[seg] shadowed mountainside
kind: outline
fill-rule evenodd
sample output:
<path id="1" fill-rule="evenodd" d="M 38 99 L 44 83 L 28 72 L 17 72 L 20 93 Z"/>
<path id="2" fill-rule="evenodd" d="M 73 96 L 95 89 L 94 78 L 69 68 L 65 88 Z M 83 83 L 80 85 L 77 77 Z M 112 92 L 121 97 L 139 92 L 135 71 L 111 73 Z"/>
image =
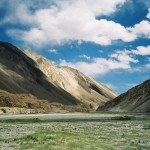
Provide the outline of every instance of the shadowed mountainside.
<path id="1" fill-rule="evenodd" d="M 57 107 L 61 106 L 61 108 L 65 109 L 69 108 L 69 111 L 86 111 L 90 109 L 95 111 L 99 105 L 104 105 L 104 103 L 116 97 L 116 94 L 105 86 L 88 77 L 76 70 L 68 67 L 57 68 L 48 60 L 41 56 L 33 52 L 29 51 L 22 51 L 16 47 L 9 43 L 4 42 L 0 42 L 0 89 L 8 92 L 14 94 L 26 94 L 26 98 L 30 100 L 31 96 L 27 95 L 29 94 L 33 95 L 34 99 L 41 100 L 46 100 L 51 103 L 57 103 Z M 0 98 L 0 106 L 6 107 L 10 104 L 3 102 L 3 106 Z M 9 107 L 19 107 L 15 100 L 14 105 Z M 22 98 L 22 103 L 24 100 Z M 23 104 L 21 107 L 24 107 Z M 6 92 L 4 95 L 5 96 Z"/>
<path id="2" fill-rule="evenodd" d="M 111 101 L 107 102 L 103 107 L 100 107 L 96 110 L 99 111 L 104 111 L 127 112 L 150 112 L 150 80 L 147 80 L 141 84 L 132 88 L 125 93 L 122 94 L 117 97 Z"/>
<path id="3" fill-rule="evenodd" d="M 115 93 L 103 84 L 99 83 L 96 81 L 80 72 L 79 71 L 69 67 L 57 67 L 50 62 L 50 61 L 38 54 L 32 51 L 26 50 L 24 50 L 25 55 L 26 54 L 35 61 L 40 69 L 47 77 L 49 82 L 55 85 L 56 87 L 61 88 L 66 91 L 72 95 L 81 102 L 91 107 L 91 109 L 96 110 L 98 106 L 101 106 L 108 101 L 116 97 L 117 96 L 116 93 Z"/>
<path id="4" fill-rule="evenodd" d="M 0 84 L 0 88 L 9 92 L 16 93 L 30 93 L 38 97 L 36 98 L 49 100 L 51 102 L 62 102 L 65 104 L 77 104 L 78 100 L 73 97 L 68 93 L 62 89 L 60 89 L 56 87 L 48 81 L 46 76 L 44 74 L 37 66 L 36 62 L 35 62 L 21 51 L 19 49 L 8 43 L 0 42 L 0 78 L 1 76 Z"/>

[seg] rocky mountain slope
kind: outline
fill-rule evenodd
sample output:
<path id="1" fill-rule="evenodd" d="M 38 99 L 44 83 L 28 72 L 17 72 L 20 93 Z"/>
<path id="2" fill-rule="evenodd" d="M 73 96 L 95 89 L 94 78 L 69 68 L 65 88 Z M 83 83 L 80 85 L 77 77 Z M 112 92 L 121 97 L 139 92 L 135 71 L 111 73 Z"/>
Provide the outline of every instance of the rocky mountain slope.
<path id="1" fill-rule="evenodd" d="M 99 105 L 102 106 L 106 102 L 116 97 L 116 94 L 104 85 L 99 83 L 76 70 L 68 67 L 57 68 L 48 60 L 41 56 L 31 51 L 22 51 L 16 47 L 8 43 L 4 42 L 0 42 L 0 90 L 6 91 L 15 95 L 18 94 L 26 94 L 26 98 L 30 100 L 31 96 L 27 95 L 30 94 L 34 96 L 34 101 L 43 100 L 47 100 L 48 104 L 56 103 L 57 107 L 61 107 L 63 109 L 67 109 L 70 111 L 79 111 L 96 110 Z M 0 97 L 0 106 L 6 107 L 9 106 L 8 102 L 2 103 L 2 99 Z M 17 104 L 17 101 L 14 101 L 13 107 L 25 107 Z M 27 105 L 28 108 L 31 105 Z M 22 103 L 24 100 L 22 98 Z"/>
<path id="2" fill-rule="evenodd" d="M 85 75 L 77 70 L 73 69 L 69 67 L 61 67 L 59 68 L 55 66 L 48 60 L 34 52 L 33 51 L 25 50 L 24 52 L 32 59 L 36 62 L 41 71 L 47 76 L 49 82 L 54 84 L 56 87 L 61 88 L 66 91 L 72 95 L 81 102 L 90 106 L 92 110 L 93 109 L 96 110 L 98 106 L 101 106 L 106 102 L 115 97 L 116 97 L 116 93 L 115 93 L 103 84 L 97 82 L 91 78 Z"/>
<path id="3" fill-rule="evenodd" d="M 100 107 L 96 110 L 99 111 L 109 111 L 132 112 L 150 112 L 150 80 L 147 80 L 141 84 L 132 88 L 125 93 L 120 95 L 111 101 L 107 102 L 103 107 Z"/>

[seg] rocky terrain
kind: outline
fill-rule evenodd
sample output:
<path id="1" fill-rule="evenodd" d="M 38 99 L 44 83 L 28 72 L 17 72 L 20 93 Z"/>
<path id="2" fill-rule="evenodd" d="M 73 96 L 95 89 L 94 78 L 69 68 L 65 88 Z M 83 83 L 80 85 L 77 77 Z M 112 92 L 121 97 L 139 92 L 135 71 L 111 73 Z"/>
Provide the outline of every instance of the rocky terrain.
<path id="1" fill-rule="evenodd" d="M 89 77 L 74 69 L 67 67 L 63 67 L 59 68 L 53 65 L 50 61 L 43 57 L 31 51 L 27 51 L 21 50 L 9 43 L 4 42 L 0 42 L 0 88 L 1 92 L 0 103 L 0 107 L 4 107 L 34 109 L 42 109 L 46 111 L 55 111 L 55 107 L 57 110 L 76 111 L 83 111 L 96 110 L 99 106 L 103 106 L 107 101 L 111 100 L 117 96 L 114 92 L 104 85 L 95 81 Z M 7 110 L 3 110 L 4 113 Z M 52 110 L 52 106 L 54 106 Z"/>
<path id="2" fill-rule="evenodd" d="M 96 110 L 98 106 L 102 106 L 105 102 L 110 100 L 117 96 L 116 93 L 111 90 L 103 84 L 96 82 L 96 81 L 80 72 L 79 71 L 69 67 L 57 67 L 52 64 L 53 63 L 43 57 L 32 51 L 26 50 L 24 50 L 25 54 L 26 54 L 37 63 L 37 65 L 40 69 L 47 77 L 49 82 L 56 86 L 56 87 L 61 88 L 66 91 L 72 95 L 81 102 L 90 106 L 92 110 L 93 109 Z"/>
<path id="3" fill-rule="evenodd" d="M 122 94 L 117 97 L 111 101 L 107 102 L 103 107 L 99 107 L 98 110 L 99 111 L 108 111 L 125 112 L 150 112 L 150 80 L 147 80 L 141 84 L 132 88 L 125 93 Z"/>

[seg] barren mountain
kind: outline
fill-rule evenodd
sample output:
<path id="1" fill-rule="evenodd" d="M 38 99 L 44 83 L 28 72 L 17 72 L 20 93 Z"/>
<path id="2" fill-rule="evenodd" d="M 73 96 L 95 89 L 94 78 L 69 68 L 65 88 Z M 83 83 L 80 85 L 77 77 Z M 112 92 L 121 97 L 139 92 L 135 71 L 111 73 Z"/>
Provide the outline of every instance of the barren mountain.
<path id="1" fill-rule="evenodd" d="M 150 112 L 150 80 L 147 80 L 141 84 L 132 88 L 125 93 L 120 95 L 111 101 L 107 102 L 103 107 L 99 107 L 98 110 L 99 111 L 109 111 L 132 112 Z"/>
<path id="2" fill-rule="evenodd" d="M 61 88 L 66 91 L 72 95 L 81 102 L 90 106 L 92 110 L 93 109 L 96 110 L 98 106 L 101 106 L 108 101 L 113 98 L 116 97 L 116 93 L 115 93 L 103 84 L 97 82 L 91 78 L 86 76 L 82 73 L 77 70 L 73 69 L 69 67 L 61 67 L 59 68 L 53 65 L 50 61 L 34 52 L 33 51 L 25 50 L 24 52 L 32 59 L 37 63 L 37 65 L 40 69 L 47 77 L 49 82 L 54 84 L 56 87 Z"/>
<path id="3" fill-rule="evenodd" d="M 34 95 L 34 100 L 37 99 L 37 101 L 41 100 L 47 100 L 50 104 L 55 102 L 57 106 L 70 111 L 86 111 L 90 109 L 95 111 L 99 105 L 102 106 L 106 102 L 116 97 L 116 94 L 104 85 L 86 76 L 80 72 L 74 69 L 67 67 L 56 68 L 50 61 L 39 55 L 31 51 L 22 51 L 16 47 L 8 43 L 4 42 L 0 42 L 0 89 L 6 91 L 15 95 L 18 94 L 28 94 L 25 96 L 30 100 L 30 96 L 27 96 L 29 94 Z M 2 101 L 0 97 L 0 106 L 6 107 L 9 106 L 8 102 L 2 104 Z M 25 107 L 23 106 L 17 105 L 16 101 L 14 101 L 14 105 L 9 107 Z M 24 102 L 24 99 L 21 100 Z"/>

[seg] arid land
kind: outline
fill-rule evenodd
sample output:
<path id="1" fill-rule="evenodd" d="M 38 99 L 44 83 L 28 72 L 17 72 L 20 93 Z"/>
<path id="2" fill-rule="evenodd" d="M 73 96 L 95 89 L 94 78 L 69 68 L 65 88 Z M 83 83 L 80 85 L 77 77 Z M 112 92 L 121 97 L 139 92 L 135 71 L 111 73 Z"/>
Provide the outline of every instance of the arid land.
<path id="1" fill-rule="evenodd" d="M 0 115 L 0 149 L 5 149 L 9 150 L 18 149 L 25 150 L 23 149 L 42 150 L 47 149 L 52 150 L 56 150 L 60 149 L 65 150 L 107 150 L 112 149 L 110 150 L 142 149 L 150 149 L 150 114 L 137 114 L 121 113 L 117 114 L 111 113 L 69 113 L 59 114 L 45 114 L 11 115 Z"/>

